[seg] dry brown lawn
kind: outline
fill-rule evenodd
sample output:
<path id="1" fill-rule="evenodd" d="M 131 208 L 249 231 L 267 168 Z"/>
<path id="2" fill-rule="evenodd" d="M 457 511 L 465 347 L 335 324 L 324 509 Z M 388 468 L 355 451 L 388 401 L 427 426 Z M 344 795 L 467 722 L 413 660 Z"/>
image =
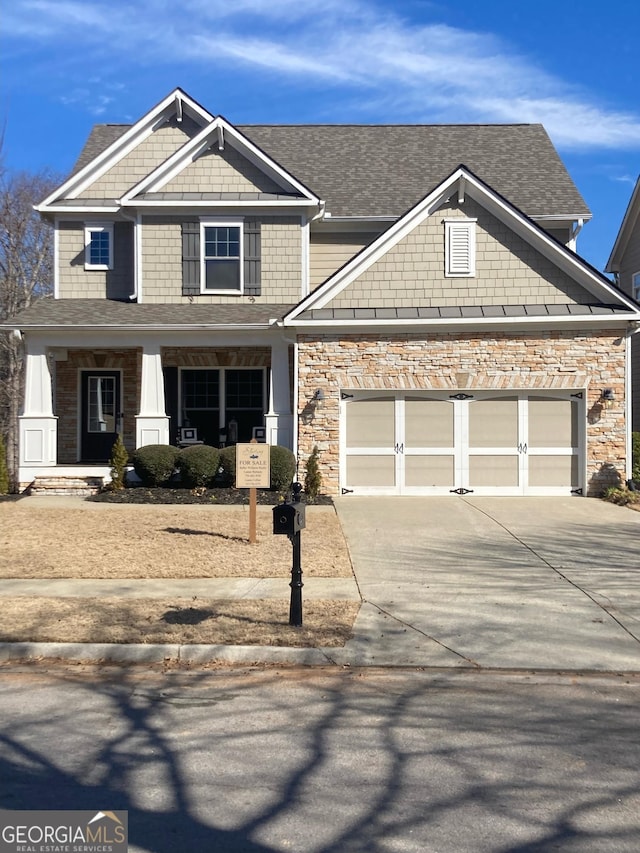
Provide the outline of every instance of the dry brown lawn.
<path id="1" fill-rule="evenodd" d="M 155 578 L 286 577 L 291 569 L 291 545 L 287 537 L 272 535 L 272 512 L 270 507 L 258 507 L 258 543 L 249 545 L 249 509 L 241 506 L 210 507 L 194 505 L 154 506 L 87 503 L 78 508 L 50 508 L 25 501 L 0 504 L 0 578 Z M 333 507 L 307 507 L 307 528 L 302 532 L 303 570 L 307 577 L 351 577 L 351 565 L 343 534 Z"/>
<path id="2" fill-rule="evenodd" d="M 116 579 L 252 577 L 256 578 L 289 577 L 292 551 L 288 537 L 272 535 L 272 507 L 258 507 L 258 543 L 249 545 L 249 507 L 184 505 L 160 506 L 95 504 L 88 502 L 77 507 L 50 507 L 25 501 L 0 504 L 0 593 L 3 578 L 44 579 Z M 288 585 L 283 585 L 283 599 L 234 600 L 89 597 L 1 596 L 3 615 L 0 642 L 157 643 L 230 645 L 341 646 L 350 637 L 359 606 L 358 602 L 304 600 L 302 629 L 288 626 Z M 303 569 L 306 577 L 351 577 L 352 571 L 346 543 L 333 507 L 307 507 L 307 527 L 303 533 Z"/>
<path id="3" fill-rule="evenodd" d="M 257 645 L 333 647 L 342 646 L 351 635 L 352 626 L 359 608 L 356 602 L 312 600 L 303 604 L 303 627 L 290 627 L 288 623 L 288 600 L 253 600 L 225 601 L 205 599 L 130 599 L 126 602 L 117 598 L 55 598 L 18 596 L 2 598 L 3 624 L 0 628 L 0 642 L 128 643 Z"/>

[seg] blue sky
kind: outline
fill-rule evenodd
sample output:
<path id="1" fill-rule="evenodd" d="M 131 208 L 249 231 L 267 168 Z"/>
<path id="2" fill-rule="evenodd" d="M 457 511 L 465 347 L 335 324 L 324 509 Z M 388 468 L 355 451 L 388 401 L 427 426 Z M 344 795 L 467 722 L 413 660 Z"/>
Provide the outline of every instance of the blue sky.
<path id="1" fill-rule="evenodd" d="M 178 85 L 215 114 L 222 114 L 233 123 L 466 123 L 543 122 L 594 215 L 577 242 L 579 253 L 601 270 L 605 265 L 640 168 L 640 113 L 637 34 L 640 30 L 640 4 L 635 0 L 583 0 L 579 3 L 512 0 L 394 0 L 128 0 L 11 0 L 5 0 L 0 22 L 0 116 L 4 124 L 4 159 L 9 168 L 35 170 L 48 167 L 65 174 L 71 167 L 93 123 L 133 122 Z"/>

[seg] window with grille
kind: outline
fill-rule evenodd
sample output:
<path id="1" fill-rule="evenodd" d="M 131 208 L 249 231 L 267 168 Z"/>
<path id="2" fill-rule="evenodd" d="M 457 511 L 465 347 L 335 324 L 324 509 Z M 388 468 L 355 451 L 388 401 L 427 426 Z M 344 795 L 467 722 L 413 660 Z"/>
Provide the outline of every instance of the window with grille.
<path id="1" fill-rule="evenodd" d="M 85 225 L 85 269 L 92 270 L 109 270 L 113 268 L 113 224 L 96 223 Z"/>
<path id="2" fill-rule="evenodd" d="M 226 222 L 213 223 L 209 222 L 201 222 L 201 289 L 203 293 L 241 293 L 243 288 L 243 265 L 241 261 L 243 254 L 243 242 L 242 227 L 240 223 Z"/>

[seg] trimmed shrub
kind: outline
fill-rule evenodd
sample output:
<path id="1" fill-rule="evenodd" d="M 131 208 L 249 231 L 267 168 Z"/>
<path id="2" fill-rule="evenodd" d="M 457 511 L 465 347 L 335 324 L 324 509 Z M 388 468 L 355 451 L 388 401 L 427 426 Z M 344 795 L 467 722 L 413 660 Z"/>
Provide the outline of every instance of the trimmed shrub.
<path id="1" fill-rule="evenodd" d="M 5 495 L 9 493 L 9 477 L 7 465 L 6 448 L 3 436 L 0 433 L 0 494 Z"/>
<path id="2" fill-rule="evenodd" d="M 322 477 L 319 465 L 319 451 L 317 445 L 315 445 L 312 452 L 308 458 L 306 463 L 305 470 L 304 491 L 312 499 L 316 498 L 320 492 L 322 481 Z"/>
<path id="3" fill-rule="evenodd" d="M 111 467 L 110 471 L 111 481 L 108 487 L 114 491 L 123 489 L 125 484 L 125 470 L 129 460 L 128 453 L 123 443 L 121 435 L 119 433 L 112 448 L 110 463 Z"/>
<path id="4" fill-rule="evenodd" d="M 191 488 L 206 486 L 211 484 L 218 470 L 220 458 L 220 451 L 216 448 L 206 445 L 195 445 L 181 449 L 177 458 L 177 467 L 184 485 Z"/>
<path id="5" fill-rule="evenodd" d="M 174 473 L 179 452 L 178 448 L 168 445 L 147 445 L 135 450 L 132 456 L 132 462 L 135 472 L 145 486 L 155 487 L 165 484 Z"/>
<path id="6" fill-rule="evenodd" d="M 288 490 L 292 483 L 296 472 L 296 458 L 292 451 L 287 448 L 275 445 L 272 445 L 270 449 L 270 466 L 271 488 L 276 491 L 284 491 Z"/>
<path id="7" fill-rule="evenodd" d="M 219 466 L 222 470 L 220 476 L 221 482 L 221 486 L 226 487 L 235 487 L 236 469 L 236 449 L 235 445 L 230 445 L 220 450 Z"/>

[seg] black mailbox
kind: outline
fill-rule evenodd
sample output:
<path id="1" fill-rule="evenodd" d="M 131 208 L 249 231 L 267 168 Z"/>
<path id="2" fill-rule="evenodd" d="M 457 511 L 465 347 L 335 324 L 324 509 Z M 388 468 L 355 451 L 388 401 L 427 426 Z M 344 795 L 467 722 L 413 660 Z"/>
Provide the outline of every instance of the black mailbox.
<path id="1" fill-rule="evenodd" d="M 293 535 L 306 527 L 305 512 L 305 505 L 300 502 L 295 502 L 291 503 L 283 503 L 273 508 L 273 534 Z"/>

